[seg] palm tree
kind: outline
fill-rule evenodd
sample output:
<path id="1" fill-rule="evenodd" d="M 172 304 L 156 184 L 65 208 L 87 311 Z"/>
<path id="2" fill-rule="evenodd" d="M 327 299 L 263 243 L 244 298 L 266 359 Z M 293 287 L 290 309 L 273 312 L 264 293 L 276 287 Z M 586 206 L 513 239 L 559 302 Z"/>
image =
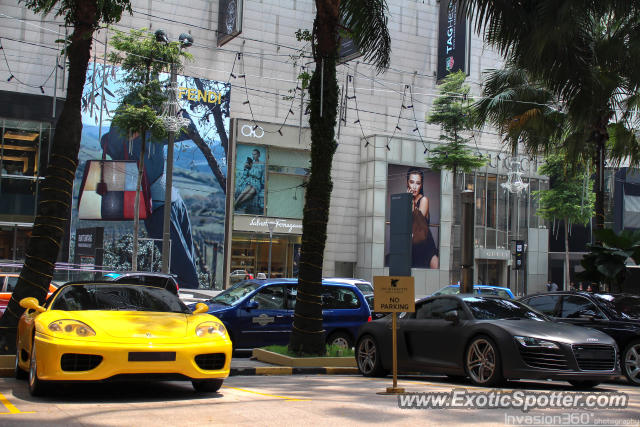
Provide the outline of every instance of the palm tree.
<path id="1" fill-rule="evenodd" d="M 71 211 L 73 181 L 77 167 L 82 128 L 81 115 L 81 100 L 86 77 L 94 31 L 103 23 L 108 24 L 119 21 L 124 10 L 132 13 L 130 0 L 25 0 L 25 6 L 37 13 L 46 15 L 55 10 L 56 16 L 63 16 L 67 26 L 74 27 L 66 49 L 69 66 L 66 97 L 62 112 L 56 126 L 51 148 L 51 153 L 39 194 L 37 212 L 25 256 L 25 262 L 15 289 L 4 314 L 0 320 L 0 329 L 1 353 L 14 353 L 17 322 L 24 310 L 18 305 L 21 299 L 27 297 L 36 297 L 43 304 L 47 293 Z"/>
<path id="2" fill-rule="evenodd" d="M 387 69 L 390 59 L 390 39 L 386 19 L 387 6 L 385 0 L 316 0 L 316 17 L 314 21 L 312 35 L 312 50 L 316 66 L 309 84 L 311 141 L 311 166 L 309 179 L 306 185 L 306 195 L 303 216 L 303 229 L 298 288 L 292 332 L 289 345 L 290 350 L 299 354 L 325 354 L 322 324 L 322 272 L 330 199 L 332 188 L 331 171 L 332 161 L 336 148 L 335 133 L 338 99 L 338 87 L 336 79 L 336 63 L 338 51 L 338 32 L 341 22 L 364 56 L 364 60 L 371 60 L 379 71 Z"/>
<path id="3" fill-rule="evenodd" d="M 491 0 L 457 0 L 461 10 L 474 20 L 476 31 L 483 32 L 485 41 L 505 56 L 511 67 L 526 71 L 530 78 L 548 90 L 560 101 L 562 109 L 566 114 L 571 134 L 566 142 L 571 145 L 582 144 L 583 152 L 590 153 L 596 169 L 595 229 L 604 228 L 604 166 L 606 145 L 610 138 L 615 140 L 615 153 L 633 154 L 632 163 L 638 163 L 637 150 L 638 141 L 634 132 L 638 119 L 640 72 L 640 41 L 637 36 L 640 25 L 640 0 L 567 1 L 545 0 L 525 0 L 514 2 Z"/>

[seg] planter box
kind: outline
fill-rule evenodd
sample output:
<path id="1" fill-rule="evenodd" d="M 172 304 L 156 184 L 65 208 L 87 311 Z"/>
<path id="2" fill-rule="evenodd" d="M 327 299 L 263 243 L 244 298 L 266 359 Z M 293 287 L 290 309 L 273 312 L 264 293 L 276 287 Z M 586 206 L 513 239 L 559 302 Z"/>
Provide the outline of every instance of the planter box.
<path id="1" fill-rule="evenodd" d="M 348 357 L 291 357 L 262 349 L 257 348 L 253 350 L 253 357 L 260 361 L 283 366 L 298 367 L 357 367 L 355 357 L 352 356 Z"/>

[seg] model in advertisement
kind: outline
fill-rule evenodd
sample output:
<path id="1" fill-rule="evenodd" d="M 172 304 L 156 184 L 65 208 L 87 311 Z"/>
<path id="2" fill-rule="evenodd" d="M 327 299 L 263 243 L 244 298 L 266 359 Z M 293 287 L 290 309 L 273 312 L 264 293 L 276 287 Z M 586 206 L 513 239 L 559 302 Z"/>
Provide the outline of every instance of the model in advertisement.
<path id="1" fill-rule="evenodd" d="M 407 192 L 413 195 L 412 210 L 413 214 L 412 237 L 412 266 L 419 268 L 428 268 L 435 269 L 439 268 L 439 263 L 438 250 L 436 246 L 435 241 L 429 229 L 430 218 L 429 211 L 429 198 L 423 194 L 423 188 L 424 176 L 422 170 L 416 168 L 412 168 L 407 171 Z"/>

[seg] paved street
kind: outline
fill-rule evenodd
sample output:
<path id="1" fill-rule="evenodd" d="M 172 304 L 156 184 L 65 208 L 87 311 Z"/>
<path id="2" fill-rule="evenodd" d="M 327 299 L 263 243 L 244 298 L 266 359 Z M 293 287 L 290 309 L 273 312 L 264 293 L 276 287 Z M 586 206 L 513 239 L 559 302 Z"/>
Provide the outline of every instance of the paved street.
<path id="1" fill-rule="evenodd" d="M 629 394 L 629 406 L 625 409 L 589 411 L 574 409 L 538 409 L 525 413 L 518 409 L 399 409 L 397 397 L 376 394 L 391 385 L 391 379 L 369 379 L 359 376 L 297 375 L 291 376 L 231 376 L 217 395 L 196 394 L 189 383 L 176 382 L 108 384 L 60 387 L 52 397 L 34 399 L 29 395 L 26 382 L 8 378 L 0 379 L 1 404 L 0 426 L 59 425 L 93 425 L 97 426 L 122 425 L 148 426 L 165 425 L 210 425 L 227 424 L 258 425 L 401 425 L 458 425 L 463 424 L 486 425 L 505 425 L 505 415 L 512 415 L 510 422 L 515 422 L 515 416 L 578 414 L 571 425 L 600 424 L 607 417 L 607 425 L 633 419 L 635 426 L 640 415 L 640 389 L 623 384 L 606 384 L 597 388 L 598 392 L 621 391 Z M 477 392 L 487 390 L 437 377 L 402 377 L 398 384 L 409 392 L 450 392 L 453 388 Z M 509 389 L 543 391 L 575 390 L 567 384 L 559 382 L 509 382 Z"/>

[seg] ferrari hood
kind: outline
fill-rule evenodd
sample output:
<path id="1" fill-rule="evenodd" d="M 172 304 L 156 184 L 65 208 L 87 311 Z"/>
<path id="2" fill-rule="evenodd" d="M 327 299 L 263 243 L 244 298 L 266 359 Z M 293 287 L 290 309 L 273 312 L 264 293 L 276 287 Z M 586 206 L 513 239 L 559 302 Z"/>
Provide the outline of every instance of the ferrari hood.
<path id="1" fill-rule="evenodd" d="M 595 329 L 559 322 L 547 322 L 524 319 L 519 320 L 500 320 L 491 322 L 502 327 L 514 335 L 531 337 L 572 344 L 603 344 L 614 345 L 615 341 L 609 336 Z"/>
<path id="2" fill-rule="evenodd" d="M 98 333 L 104 333 L 115 338 L 181 338 L 187 336 L 188 322 L 188 316 L 182 313 L 137 312 L 131 311 L 86 311 L 84 312 L 75 312 L 73 318 L 83 322 L 90 326 Z"/>

